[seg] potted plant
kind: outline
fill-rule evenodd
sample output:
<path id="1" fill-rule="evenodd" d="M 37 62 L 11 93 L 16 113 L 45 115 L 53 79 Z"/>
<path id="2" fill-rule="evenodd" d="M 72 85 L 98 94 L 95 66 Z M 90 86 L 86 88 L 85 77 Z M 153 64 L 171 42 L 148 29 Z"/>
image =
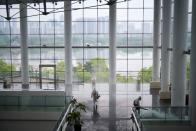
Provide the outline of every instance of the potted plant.
<path id="1" fill-rule="evenodd" d="M 78 103 L 76 99 L 72 99 L 70 103 L 72 104 L 73 108 L 71 112 L 69 113 L 68 114 L 66 120 L 67 121 L 69 126 L 74 126 L 74 130 L 77 131 L 81 131 L 81 129 L 83 122 L 81 118 L 81 112 L 86 112 L 86 106 L 84 104 L 80 103 Z"/>

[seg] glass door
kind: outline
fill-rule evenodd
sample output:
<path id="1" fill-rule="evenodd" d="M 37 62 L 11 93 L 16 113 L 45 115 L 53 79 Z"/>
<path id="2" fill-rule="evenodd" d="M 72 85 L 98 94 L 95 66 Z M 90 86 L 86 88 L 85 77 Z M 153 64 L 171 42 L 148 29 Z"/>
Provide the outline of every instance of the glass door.
<path id="1" fill-rule="evenodd" d="M 56 65 L 39 65 L 39 71 L 40 77 L 39 75 L 40 83 L 40 89 L 49 90 L 56 90 Z"/>

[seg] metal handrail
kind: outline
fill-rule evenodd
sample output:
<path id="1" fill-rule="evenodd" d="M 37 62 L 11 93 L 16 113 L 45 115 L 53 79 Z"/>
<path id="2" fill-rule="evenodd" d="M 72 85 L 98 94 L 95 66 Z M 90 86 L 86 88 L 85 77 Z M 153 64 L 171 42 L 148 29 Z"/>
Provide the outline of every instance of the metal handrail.
<path id="1" fill-rule="evenodd" d="M 53 130 L 54 131 L 61 131 L 62 127 L 65 126 L 65 120 L 68 114 L 71 110 L 72 104 L 69 104 L 68 108 L 64 110 L 61 114 L 61 115 L 56 124 Z"/>
<path id="2" fill-rule="evenodd" d="M 162 106 L 139 106 L 142 108 L 189 108 L 189 106 L 172 106 L 168 105 L 164 105 Z M 134 107 L 132 106 L 127 106 L 130 107 Z"/>
<path id="3" fill-rule="evenodd" d="M 148 109 L 150 113 L 153 113 L 153 111 L 159 109 L 158 112 L 159 113 L 165 116 L 159 117 L 161 116 L 157 117 L 153 117 L 155 118 L 150 117 L 150 119 L 155 119 L 155 120 L 157 119 L 166 121 L 170 121 L 171 117 L 171 114 L 172 115 L 176 116 L 176 118 L 174 117 L 173 116 L 172 121 L 173 119 L 182 121 L 183 120 L 189 121 L 190 120 L 189 111 L 189 106 L 151 106 L 153 107 L 147 106 L 143 106 L 140 108 Z M 140 118 L 144 120 L 144 119 L 148 119 L 148 115 L 147 117 L 143 116 L 141 117 Z M 185 116 L 189 116 L 186 119 L 182 117 Z M 168 113 L 170 116 L 167 116 Z M 164 110 L 159 110 L 162 109 Z M 180 119 L 179 117 L 180 115 Z"/>
<path id="4" fill-rule="evenodd" d="M 137 131 L 141 131 L 141 129 L 139 125 L 138 120 L 135 114 L 135 111 L 134 113 L 132 106 L 131 109 L 132 115 L 131 113 L 132 116 L 137 129 Z"/>

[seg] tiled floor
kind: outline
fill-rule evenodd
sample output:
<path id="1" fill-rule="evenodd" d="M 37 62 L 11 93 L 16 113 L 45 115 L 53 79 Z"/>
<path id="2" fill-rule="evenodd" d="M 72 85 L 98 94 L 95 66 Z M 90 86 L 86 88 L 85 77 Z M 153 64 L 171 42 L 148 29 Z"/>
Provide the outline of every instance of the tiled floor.
<path id="1" fill-rule="evenodd" d="M 91 101 L 87 101 L 86 103 L 85 101 L 85 105 L 87 105 L 87 112 L 83 114 L 84 126 L 83 124 L 82 130 L 85 131 L 114 131 L 115 129 L 118 131 L 131 131 L 131 128 L 132 122 L 130 119 L 130 115 L 128 112 L 127 107 L 122 108 L 118 108 L 116 112 L 116 117 L 110 117 L 110 111 L 113 111 L 112 108 L 110 110 L 109 107 L 103 106 L 104 107 L 98 105 L 97 111 L 94 107 Z M 125 111 L 127 112 L 124 112 Z"/>
<path id="2" fill-rule="evenodd" d="M 98 106 L 97 110 L 95 110 L 91 96 L 91 94 L 92 88 L 90 84 L 85 84 L 87 85 L 77 86 L 73 87 L 73 93 L 74 97 L 78 99 L 78 101 L 83 102 L 87 107 L 87 112 L 83 114 L 84 125 L 82 126 L 82 130 L 85 131 L 132 131 L 132 120 L 130 120 L 131 108 L 133 101 L 133 100 L 139 96 L 142 96 L 142 105 L 147 106 L 152 106 L 152 101 L 158 100 L 158 96 L 156 99 L 151 96 L 149 92 L 149 86 L 144 84 L 143 88 L 139 91 L 136 90 L 136 86 L 133 84 L 126 85 L 120 84 L 122 85 L 117 85 L 116 99 L 116 111 L 114 111 L 115 109 L 109 106 L 109 88 L 107 84 L 98 84 L 96 87 L 101 96 L 98 102 Z M 116 115 L 112 116 L 111 115 L 112 113 Z"/>

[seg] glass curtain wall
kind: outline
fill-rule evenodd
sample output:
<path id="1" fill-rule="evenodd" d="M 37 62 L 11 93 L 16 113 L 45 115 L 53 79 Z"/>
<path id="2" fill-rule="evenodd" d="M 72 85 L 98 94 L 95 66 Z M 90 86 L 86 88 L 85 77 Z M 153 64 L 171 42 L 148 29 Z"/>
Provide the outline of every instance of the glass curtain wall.
<path id="1" fill-rule="evenodd" d="M 20 75 L 21 67 L 21 55 L 19 46 L 20 36 L 20 22 L 19 24 L 20 19 L 13 19 L 10 21 L 8 21 L 2 17 L 0 17 L 0 77 L 1 87 L 4 85 L 2 84 L 6 79 L 7 83 L 20 83 L 21 81 L 21 80 L 18 76 Z M 12 5 L 12 9 L 10 10 L 10 14 L 11 16 L 16 15 L 14 16 L 19 17 L 19 14 L 16 14 L 14 13 L 19 11 L 19 5 Z M 2 16 L 6 16 L 5 6 L 0 5 L 0 15 Z"/>
<path id="2" fill-rule="evenodd" d="M 149 98 L 151 97 L 149 93 L 149 82 L 151 81 L 152 63 L 152 57 L 153 37 L 152 32 L 153 34 L 153 0 L 131 0 L 133 1 L 128 1 L 124 3 L 118 3 L 117 6 L 117 67 L 116 71 L 117 77 L 117 110 L 121 110 L 121 114 L 117 114 L 117 117 L 124 117 L 129 116 L 130 113 L 127 107 L 132 106 L 134 99 L 139 96 L 142 96 L 142 105 L 149 105 L 151 102 Z"/>
<path id="3" fill-rule="evenodd" d="M 126 1 L 122 0 L 117 3 L 117 32 L 116 36 L 117 48 L 117 67 L 116 71 L 117 85 L 117 105 L 124 106 L 130 106 L 134 98 L 140 95 L 150 97 L 149 92 L 149 82 L 151 81 L 153 34 L 153 0 L 136 0 Z M 101 103 L 102 106 L 108 106 L 109 84 L 108 86 L 109 68 L 109 7 L 105 1 L 87 0 L 81 3 L 74 1 L 72 3 L 72 54 L 73 76 L 73 94 L 78 97 L 90 98 L 90 94 L 92 90 L 92 80 L 96 80 L 96 87 L 101 95 L 101 100 L 107 100 Z M 57 89 L 64 89 L 64 83 L 64 54 L 64 2 L 53 3 L 49 2 L 47 4 L 47 11 L 51 13 L 46 16 L 42 15 L 43 10 L 43 3 L 39 4 L 28 4 L 28 36 L 29 58 L 30 84 L 30 88 L 39 88 L 39 65 L 56 65 L 57 85 Z M 20 79 L 21 63 L 20 35 L 19 10 L 19 5 L 12 5 L 10 12 L 13 17 L 10 22 L 9 22 L 0 16 L 0 76 L 1 88 L 3 85 L 3 80 L 6 79 L 12 84 L 12 88 L 21 88 L 21 77 Z M 189 10 L 189 26 L 187 45 L 190 45 L 191 5 L 192 0 L 189 0 L 190 5 Z M 42 73 L 44 79 L 49 79 L 53 71 L 45 68 Z M 6 16 L 5 5 L 0 5 L 0 15 Z M 143 99 L 143 104 L 151 102 L 146 101 L 152 99 Z M 89 96 L 84 94 L 89 93 Z"/>

